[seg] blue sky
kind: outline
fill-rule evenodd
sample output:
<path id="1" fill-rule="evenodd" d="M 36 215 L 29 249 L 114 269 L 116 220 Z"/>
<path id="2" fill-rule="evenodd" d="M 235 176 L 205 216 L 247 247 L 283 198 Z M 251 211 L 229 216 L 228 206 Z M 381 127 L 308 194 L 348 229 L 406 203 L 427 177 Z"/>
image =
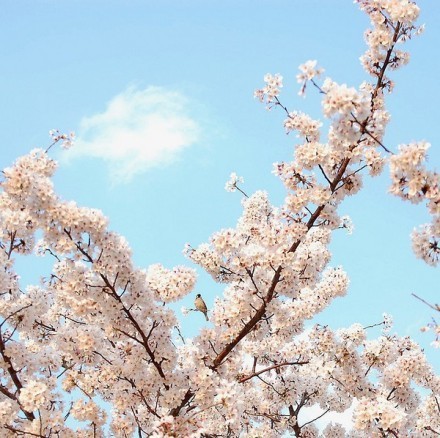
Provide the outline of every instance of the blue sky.
<path id="1" fill-rule="evenodd" d="M 185 242 L 197 245 L 221 228 L 233 226 L 241 211 L 239 194 L 224 192 L 224 185 L 232 170 L 245 177 L 245 191 L 267 189 L 274 204 L 279 204 L 285 195 L 281 184 L 271 173 L 273 162 L 291 159 L 295 138 L 284 134 L 281 111 L 268 112 L 253 97 L 253 90 L 262 86 L 264 73 L 281 73 L 285 79 L 282 99 L 290 110 L 299 109 L 320 118 L 319 96 L 310 89 L 306 100 L 297 96 L 296 67 L 308 59 L 317 59 L 332 79 L 355 87 L 366 78 L 358 59 L 365 49 L 362 35 L 369 21 L 351 1 L 335 0 L 221 0 L 160 0 L 18 0 L 2 3 L 0 22 L 0 93 L 1 97 L 0 164 L 2 168 L 34 147 L 47 147 L 50 128 L 78 132 L 78 147 L 68 156 L 58 151 L 52 152 L 61 164 L 54 181 L 58 192 L 63 198 L 76 200 L 80 205 L 101 208 L 110 219 L 111 228 L 126 236 L 133 249 L 135 262 L 138 266 L 190 264 L 181 254 Z M 409 234 L 414 227 L 429 220 L 423 206 L 410 205 L 387 195 L 388 174 L 378 179 L 365 178 L 365 191 L 344 203 L 341 212 L 352 217 L 355 227 L 353 235 L 337 233 L 332 244 L 333 265 L 343 265 L 351 280 L 350 292 L 315 319 L 321 323 L 341 328 L 357 321 L 367 325 L 380 321 L 383 311 L 394 315 L 396 333 L 413 336 L 427 349 L 432 363 L 438 361 L 438 352 L 431 349 L 432 334 L 420 334 L 419 328 L 430 320 L 431 310 L 410 296 L 412 291 L 432 302 L 439 301 L 439 272 L 412 256 Z M 420 23 L 426 23 L 426 33 L 408 44 L 411 55 L 410 65 L 393 74 L 397 88 L 387 101 L 392 116 L 385 142 L 394 151 L 398 144 L 419 140 L 431 141 L 430 166 L 438 170 L 440 161 L 438 123 L 440 26 L 440 7 L 431 0 L 422 0 Z M 223 289 L 201 271 L 196 292 L 201 292 L 209 305 Z M 182 321 L 185 335 L 192 336 L 205 324 L 202 315 L 192 313 Z M 20 261 L 24 280 L 37 277 L 45 263 L 32 260 L 28 266 Z M 194 294 L 178 305 L 192 306 Z"/>

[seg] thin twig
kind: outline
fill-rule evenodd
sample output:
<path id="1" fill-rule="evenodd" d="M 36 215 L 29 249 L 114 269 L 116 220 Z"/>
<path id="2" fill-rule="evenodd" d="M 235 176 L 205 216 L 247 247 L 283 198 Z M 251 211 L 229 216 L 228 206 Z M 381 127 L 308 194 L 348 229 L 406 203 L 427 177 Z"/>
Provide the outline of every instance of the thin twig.
<path id="1" fill-rule="evenodd" d="M 429 303 L 415 294 L 415 293 L 410 294 L 415 297 L 415 298 L 419 300 L 434 310 L 440 312 L 440 306 L 437 304 L 432 305 L 432 304 Z"/>

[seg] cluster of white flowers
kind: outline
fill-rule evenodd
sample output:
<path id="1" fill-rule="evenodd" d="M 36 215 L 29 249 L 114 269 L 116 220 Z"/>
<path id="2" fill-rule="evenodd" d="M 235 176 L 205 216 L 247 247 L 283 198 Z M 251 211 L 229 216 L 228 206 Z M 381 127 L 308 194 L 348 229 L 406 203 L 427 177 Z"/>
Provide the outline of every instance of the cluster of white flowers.
<path id="1" fill-rule="evenodd" d="M 388 66 L 392 69 L 398 68 L 409 62 L 409 54 L 400 50 L 394 49 L 395 43 L 403 43 L 413 35 L 419 35 L 423 30 L 423 26 L 418 27 L 414 24 L 418 17 L 420 11 L 417 5 L 413 2 L 409 0 L 355 0 L 360 4 L 360 8 L 366 12 L 370 17 L 373 28 L 369 29 L 365 32 L 365 38 L 369 48 L 361 58 L 361 62 L 368 73 L 379 76 L 381 73 L 382 65 L 388 53 L 394 54 Z M 384 84 L 391 89 L 393 85 L 389 78 L 384 77 Z"/>
<path id="2" fill-rule="evenodd" d="M 350 217 L 346 215 L 341 217 L 340 226 L 342 228 L 346 229 L 348 234 L 352 234 L 354 230 L 354 225 Z"/>
<path id="3" fill-rule="evenodd" d="M 13 422 L 19 412 L 19 408 L 18 404 L 14 401 L 9 399 L 5 399 L 0 402 L 0 422 L 5 428 Z"/>
<path id="4" fill-rule="evenodd" d="M 239 183 L 244 183 L 244 178 L 240 176 L 236 176 L 238 175 L 234 172 L 232 172 L 230 176 L 230 179 L 226 182 L 225 186 L 225 190 L 229 192 L 233 192 L 236 191 L 238 182 Z"/>
<path id="5" fill-rule="evenodd" d="M 391 329 L 393 325 L 393 320 L 392 316 L 386 313 L 383 313 L 383 322 L 384 326 L 382 330 L 382 331 L 384 334 L 389 332 Z"/>
<path id="6" fill-rule="evenodd" d="M 315 142 L 319 141 L 320 135 L 321 122 L 313 119 L 308 115 L 301 112 L 294 111 L 289 113 L 288 118 L 284 122 L 284 126 L 287 133 L 293 131 L 297 131 L 298 135 L 310 142 Z"/>
<path id="7" fill-rule="evenodd" d="M 331 117 L 336 114 L 349 115 L 353 113 L 364 114 L 366 109 L 364 107 L 369 105 L 369 99 L 362 95 L 353 87 L 349 87 L 345 84 L 340 85 L 328 78 L 327 78 L 321 87 L 325 94 L 323 100 L 322 99 L 323 112 L 326 117 Z"/>
<path id="8" fill-rule="evenodd" d="M 420 10 L 416 3 L 411 0 L 387 0 L 379 5 L 388 13 L 390 17 L 393 22 L 399 22 L 405 25 L 412 25 L 414 21 L 419 17 Z"/>
<path id="9" fill-rule="evenodd" d="M 49 134 L 52 139 L 54 143 L 61 141 L 61 146 L 63 149 L 67 149 L 71 148 L 74 144 L 75 140 L 75 133 L 73 132 L 67 133 L 69 134 L 61 133 L 58 129 L 54 129 L 49 131 Z"/>
<path id="10" fill-rule="evenodd" d="M 169 302 L 176 301 L 191 292 L 196 282 L 196 274 L 195 270 L 182 266 L 177 266 L 172 270 L 168 270 L 160 264 L 155 264 L 148 267 L 146 282 L 147 286 L 156 294 L 157 294 L 156 299 L 160 300 L 167 303 Z"/>
<path id="11" fill-rule="evenodd" d="M 371 176 L 376 176 L 382 173 L 384 166 L 386 162 L 385 158 L 382 156 L 380 152 L 375 149 L 370 148 L 365 151 L 365 160 L 369 168 L 369 172 Z"/>
<path id="12" fill-rule="evenodd" d="M 26 411 L 31 412 L 39 409 L 47 402 L 49 398 L 48 393 L 48 387 L 41 381 L 32 380 L 27 382 L 26 386 L 21 389 L 19 396 L 19 401 L 21 405 Z"/>
<path id="13" fill-rule="evenodd" d="M 210 246 L 207 244 L 200 244 L 197 249 L 192 248 L 191 246 L 187 244 L 183 252 L 189 258 L 195 263 L 201 266 L 214 278 L 220 278 L 222 271 L 221 267 L 222 265 L 222 258 L 218 254 L 211 250 Z"/>
<path id="14" fill-rule="evenodd" d="M 394 402 L 383 397 L 379 397 L 374 399 L 362 398 L 356 406 L 354 414 L 354 428 L 362 430 L 366 429 L 371 430 L 380 429 L 387 431 L 395 429 L 398 430 L 401 426 L 401 424 L 406 416 L 404 410 L 396 407 Z"/>
<path id="15" fill-rule="evenodd" d="M 72 414 L 77 420 L 82 421 L 87 421 L 96 425 L 102 425 L 105 420 L 105 415 L 96 403 L 90 400 L 86 401 L 83 399 L 79 399 L 74 402 L 71 409 Z"/>
<path id="16" fill-rule="evenodd" d="M 428 148 L 431 144 L 424 142 L 419 142 L 406 145 L 399 145 L 399 154 L 393 155 L 390 159 L 390 168 L 392 184 L 390 188 L 391 193 L 413 203 L 418 203 L 426 200 L 429 213 L 432 215 L 432 222 L 421 226 L 418 230 L 414 230 L 412 234 L 412 246 L 415 254 L 429 264 L 436 265 L 440 259 L 440 177 L 438 173 L 427 170 L 424 165 Z"/>
<path id="17" fill-rule="evenodd" d="M 305 93 L 307 82 L 313 80 L 317 76 L 321 75 L 324 71 L 324 69 L 320 67 L 317 67 L 317 60 L 309 60 L 299 66 L 300 73 L 296 75 L 297 82 L 301 84 L 301 88 L 298 94 L 301 95 L 305 95 Z"/>
<path id="18" fill-rule="evenodd" d="M 433 220 L 433 224 L 425 224 L 414 230 L 411 235 L 413 250 L 416 256 L 420 258 L 430 265 L 435 266 L 439 263 L 440 259 L 440 217 L 436 216 Z"/>
<path id="19" fill-rule="evenodd" d="M 254 97 L 258 99 L 260 102 L 264 102 L 268 104 L 273 103 L 280 94 L 280 90 L 283 86 L 283 79 L 281 75 L 277 74 L 274 75 L 269 73 L 264 76 L 264 80 L 266 84 L 264 88 L 256 90 L 254 93 Z"/>
<path id="20" fill-rule="evenodd" d="M 390 158 L 390 169 L 392 181 L 390 192 L 396 195 L 415 203 L 421 202 L 424 198 L 434 200 L 431 202 L 433 212 L 435 212 L 435 203 L 440 195 L 439 192 L 439 178 L 437 174 L 426 171 L 423 167 L 423 163 L 426 158 L 426 153 L 431 144 L 424 142 L 400 145 L 398 154 L 394 155 Z M 440 210 L 440 207 L 436 207 Z"/>

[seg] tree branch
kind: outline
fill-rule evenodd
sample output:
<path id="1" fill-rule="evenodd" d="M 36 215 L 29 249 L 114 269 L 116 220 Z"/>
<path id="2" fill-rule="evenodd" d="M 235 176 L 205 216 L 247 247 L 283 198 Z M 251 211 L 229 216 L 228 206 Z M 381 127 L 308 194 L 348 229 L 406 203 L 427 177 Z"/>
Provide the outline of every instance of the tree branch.
<path id="1" fill-rule="evenodd" d="M 245 376 L 239 379 L 239 383 L 243 383 L 261 374 L 271 370 L 280 368 L 281 367 L 292 365 L 302 365 L 310 363 L 307 361 L 298 361 L 296 362 L 285 362 L 278 364 L 273 365 L 258 371 L 254 371 L 251 375 Z"/>

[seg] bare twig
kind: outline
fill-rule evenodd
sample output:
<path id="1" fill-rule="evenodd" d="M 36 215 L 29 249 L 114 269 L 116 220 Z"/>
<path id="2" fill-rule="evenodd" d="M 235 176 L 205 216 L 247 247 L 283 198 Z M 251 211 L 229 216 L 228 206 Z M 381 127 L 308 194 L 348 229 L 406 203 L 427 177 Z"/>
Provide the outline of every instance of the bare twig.
<path id="1" fill-rule="evenodd" d="M 415 298 L 419 300 L 434 310 L 440 312 L 440 305 L 436 304 L 433 305 L 429 303 L 422 298 L 418 296 L 414 293 L 410 294 L 415 297 Z"/>

